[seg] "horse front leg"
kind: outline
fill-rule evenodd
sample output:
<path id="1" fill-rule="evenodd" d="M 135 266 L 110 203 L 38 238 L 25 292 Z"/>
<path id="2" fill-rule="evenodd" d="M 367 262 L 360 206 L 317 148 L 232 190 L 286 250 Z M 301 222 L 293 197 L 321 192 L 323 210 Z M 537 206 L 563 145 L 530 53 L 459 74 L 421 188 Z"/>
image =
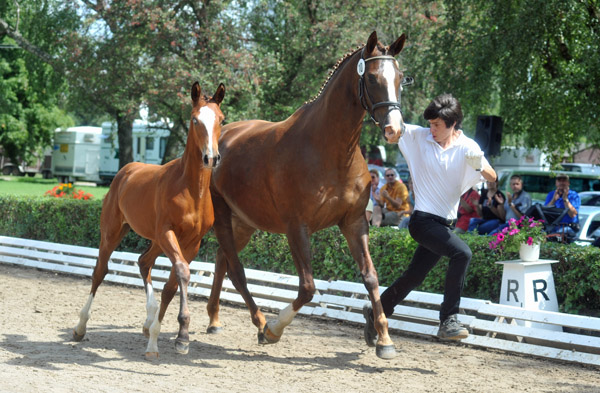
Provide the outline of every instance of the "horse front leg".
<path id="1" fill-rule="evenodd" d="M 352 222 L 342 222 L 339 226 L 348 243 L 351 252 L 357 264 L 371 301 L 373 314 L 373 321 L 378 335 L 376 343 L 376 355 L 381 358 L 390 359 L 396 356 L 395 348 L 388 332 L 388 323 L 381 302 L 379 290 L 378 276 L 370 255 L 368 244 L 368 224 L 364 212 Z"/>
<path id="2" fill-rule="evenodd" d="M 279 341 L 285 327 L 289 325 L 297 314 L 302 306 L 311 301 L 315 292 L 315 287 L 311 262 L 311 255 L 309 234 L 305 226 L 299 225 L 288 229 L 287 237 L 292 255 L 299 277 L 299 284 L 298 295 L 296 299 L 279 313 L 277 320 L 269 321 L 265 327 L 264 332 L 266 343 L 275 343 Z"/>
<path id="3" fill-rule="evenodd" d="M 178 317 L 180 328 L 176 339 L 175 346 L 178 353 L 187 354 L 189 350 L 189 329 L 190 315 L 187 300 L 187 288 L 190 278 L 190 273 L 189 266 L 183 255 L 176 237 L 172 230 L 168 230 L 160 238 L 159 243 L 161 248 L 172 264 L 171 272 L 169 278 L 162 291 L 160 307 L 157 318 L 155 318 L 149 329 L 149 339 L 146 351 L 146 358 L 150 360 L 158 358 L 158 345 L 157 343 L 163 318 L 169 305 L 177 290 L 178 286 L 181 288 L 181 294 L 180 311 Z"/>

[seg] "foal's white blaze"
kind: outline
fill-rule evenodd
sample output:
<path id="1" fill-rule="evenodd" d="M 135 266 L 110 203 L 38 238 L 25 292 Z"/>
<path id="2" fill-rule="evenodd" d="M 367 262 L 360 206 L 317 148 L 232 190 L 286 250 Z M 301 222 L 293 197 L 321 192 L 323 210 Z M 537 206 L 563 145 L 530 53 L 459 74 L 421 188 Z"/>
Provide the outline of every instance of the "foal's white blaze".
<path id="1" fill-rule="evenodd" d="M 94 297 L 91 292 L 86 303 L 79 313 L 80 321 L 74 329 L 77 334 L 81 336 L 85 335 L 87 322 L 91 315 L 91 308 Z"/>
<path id="2" fill-rule="evenodd" d="M 394 61 L 382 61 L 383 67 L 383 71 L 382 75 L 385 81 L 387 87 L 388 95 L 388 101 L 394 102 L 398 102 L 397 90 L 396 90 L 394 82 L 397 72 L 394 66 Z M 394 108 L 388 113 L 389 119 L 389 125 L 396 129 L 400 129 L 402 125 L 402 118 L 400 110 L 398 108 Z"/>
<path id="3" fill-rule="evenodd" d="M 212 139 L 213 139 L 214 127 L 216 116 L 215 112 L 207 106 L 205 106 L 200 109 L 199 114 L 197 118 L 204 125 L 208 135 L 208 149 L 207 156 L 212 159 L 215 155 L 214 153 Z"/>

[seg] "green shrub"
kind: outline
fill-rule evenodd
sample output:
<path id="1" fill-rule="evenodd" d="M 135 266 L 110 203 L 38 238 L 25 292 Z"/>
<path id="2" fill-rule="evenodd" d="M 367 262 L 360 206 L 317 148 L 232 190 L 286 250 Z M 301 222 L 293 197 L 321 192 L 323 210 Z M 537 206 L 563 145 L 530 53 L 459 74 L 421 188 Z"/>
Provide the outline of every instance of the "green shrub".
<path id="1" fill-rule="evenodd" d="M 61 200 L 57 198 L 0 196 L 0 203 L 3 212 L 0 222 L 0 235 L 10 236 L 98 248 L 99 243 L 99 223 L 102 201 Z M 600 249 L 593 247 L 583 247 L 572 244 L 544 243 L 541 250 L 541 258 L 560 260 L 553 267 L 555 285 L 560 309 L 565 312 L 600 316 Z M 465 282 L 463 296 L 498 301 L 503 267 L 495 261 L 517 259 L 517 254 L 498 255 L 488 248 L 489 237 L 466 234 L 461 236 L 474 253 Z M 311 239 L 314 278 L 326 280 L 341 280 L 361 282 L 361 276 L 348 248 L 346 241 L 337 226 L 315 233 Z M 417 245 L 407 231 L 388 228 L 371 228 L 369 241 L 371 256 L 378 273 L 380 285 L 389 286 L 408 266 Z M 285 236 L 257 231 L 239 256 L 245 267 L 295 275 L 296 271 Z M 443 257 L 417 289 L 429 292 L 442 293 L 448 261 Z M 203 239 L 198 256 L 199 260 L 214 261 L 218 245 L 212 229 Z M 123 240 L 118 250 L 142 253 L 149 243 L 131 231 Z"/>

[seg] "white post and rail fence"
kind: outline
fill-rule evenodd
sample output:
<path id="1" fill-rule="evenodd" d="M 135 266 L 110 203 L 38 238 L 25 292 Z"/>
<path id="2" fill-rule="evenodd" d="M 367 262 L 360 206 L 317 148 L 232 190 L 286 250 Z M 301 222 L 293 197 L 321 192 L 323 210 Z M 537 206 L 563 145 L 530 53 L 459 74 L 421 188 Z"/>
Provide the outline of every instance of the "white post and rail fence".
<path id="1" fill-rule="evenodd" d="M 532 262 L 516 261 L 500 261 L 504 266 L 499 305 L 486 300 L 462 298 L 459 321 L 470 327 L 472 334 L 461 343 L 570 362 L 600 366 L 600 318 L 559 313 L 551 267 L 556 261 L 541 260 Z M 98 253 L 97 249 L 10 237 L 0 235 L 0 263 L 24 266 L 66 274 L 91 277 Z M 326 317 L 363 324 L 362 307 L 368 300 L 367 292 L 362 283 L 315 280 L 317 291 L 311 302 L 300 310 L 300 314 Z M 432 293 L 413 291 L 395 310 L 389 321 L 389 330 L 436 337 L 438 328 L 439 307 L 443 295 Z M 297 296 L 298 280 L 296 276 L 246 269 L 248 287 L 259 307 L 277 310 L 284 308 Z M 114 252 L 109 262 L 109 272 L 104 281 L 136 286 L 144 286 L 137 265 L 138 253 Z M 214 263 L 194 261 L 191 265 L 190 295 L 209 297 L 214 269 Z M 171 264 L 167 258 L 159 257 L 153 271 L 153 281 L 156 289 L 160 290 L 168 278 Z M 221 300 L 244 305 L 244 301 L 227 278 L 221 296 Z"/>

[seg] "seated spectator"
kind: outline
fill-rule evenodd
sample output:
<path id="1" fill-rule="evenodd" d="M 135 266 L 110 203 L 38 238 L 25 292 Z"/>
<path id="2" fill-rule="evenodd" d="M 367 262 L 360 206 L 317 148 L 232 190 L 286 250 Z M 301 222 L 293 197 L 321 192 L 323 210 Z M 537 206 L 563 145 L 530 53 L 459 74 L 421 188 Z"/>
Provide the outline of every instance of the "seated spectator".
<path id="1" fill-rule="evenodd" d="M 523 188 L 523 184 L 521 176 L 517 174 L 511 176 L 510 181 L 510 186 L 513 192 L 512 194 L 507 191 L 505 203 L 499 206 L 501 215 L 505 223 L 500 225 L 498 228 L 489 234 L 493 234 L 503 229 L 509 225 L 508 223 L 511 218 L 517 220 L 523 216 L 532 206 L 532 198 Z"/>
<path id="2" fill-rule="evenodd" d="M 498 181 L 486 181 L 487 189 L 483 189 L 479 200 L 476 207 L 479 218 L 471 218 L 469 224 L 468 231 L 470 232 L 476 230 L 480 234 L 488 234 L 498 228 L 500 224 L 504 223 L 504 219 L 500 211 L 499 205 L 504 204 L 505 196 L 502 192 L 498 190 Z"/>
<path id="3" fill-rule="evenodd" d="M 555 181 L 556 189 L 549 192 L 546 198 L 544 206 L 549 207 L 555 207 L 561 209 L 567 209 L 567 214 L 565 214 L 559 224 L 546 228 L 547 233 L 565 233 L 569 236 L 575 236 L 578 229 L 579 223 L 578 213 L 580 206 L 580 198 L 577 192 L 573 190 L 570 190 L 570 183 L 569 176 L 565 174 L 559 174 Z"/>
<path id="4" fill-rule="evenodd" d="M 408 193 L 409 209 L 409 215 L 402 218 L 398 226 L 400 228 L 398 229 L 408 228 L 408 225 L 410 221 L 410 217 L 412 213 L 415 203 L 413 186 L 412 185 L 412 181 L 413 180 L 409 179 L 407 180 L 407 184 L 409 195 Z"/>
<path id="5" fill-rule="evenodd" d="M 402 218 L 409 215 L 410 211 L 410 206 L 408 200 L 408 191 L 405 185 L 398 181 L 395 173 L 392 169 L 388 168 L 385 173 L 387 183 L 381 188 L 379 198 L 375 200 L 379 206 L 382 206 L 381 213 L 374 212 L 372 220 L 373 225 L 377 227 L 382 226 L 397 226 Z"/>
<path id="6" fill-rule="evenodd" d="M 365 212 L 367 220 L 370 224 L 372 216 L 373 212 L 373 203 L 371 199 L 369 199 Z"/>
<path id="7" fill-rule="evenodd" d="M 381 217 L 382 213 L 381 211 L 382 207 L 377 203 L 380 197 L 379 173 L 379 171 L 375 169 L 370 170 L 371 183 L 370 196 L 370 200 L 372 204 L 372 213 L 369 219 L 369 224 L 373 225 L 373 217 L 376 216 Z"/>
<path id="8" fill-rule="evenodd" d="M 459 201 L 458 214 L 457 222 L 454 231 L 457 233 L 462 234 L 467 232 L 471 217 L 472 218 L 479 218 L 476 206 L 480 198 L 480 194 L 473 188 L 471 188 L 464 193 L 461 197 Z"/>

